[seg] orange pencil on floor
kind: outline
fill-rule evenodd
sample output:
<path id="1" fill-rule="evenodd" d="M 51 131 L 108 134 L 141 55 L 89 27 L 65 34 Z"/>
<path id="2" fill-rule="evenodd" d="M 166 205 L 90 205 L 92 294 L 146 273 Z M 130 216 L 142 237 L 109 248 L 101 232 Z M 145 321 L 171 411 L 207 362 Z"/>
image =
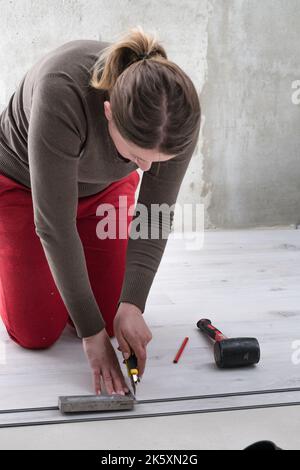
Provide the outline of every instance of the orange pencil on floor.
<path id="1" fill-rule="evenodd" d="M 184 350 L 189 339 L 189 337 L 186 337 L 183 342 L 175 357 L 173 361 L 173 363 L 178 363 L 179 360 Z"/>

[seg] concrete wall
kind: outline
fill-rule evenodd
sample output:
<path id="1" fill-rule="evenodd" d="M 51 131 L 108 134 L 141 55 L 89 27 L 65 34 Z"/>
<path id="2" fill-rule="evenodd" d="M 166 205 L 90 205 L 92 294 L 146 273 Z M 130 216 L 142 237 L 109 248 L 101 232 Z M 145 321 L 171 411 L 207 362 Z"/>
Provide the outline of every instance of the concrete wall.
<path id="1" fill-rule="evenodd" d="M 292 83 L 300 78 L 300 2 L 296 0 L 212 0 L 208 30 L 208 75 L 202 94 L 202 101 L 206 119 L 204 130 L 204 170 L 202 195 L 206 201 L 207 224 L 219 227 L 269 226 L 299 223 L 300 219 L 300 106 L 292 103 Z"/>
<path id="2" fill-rule="evenodd" d="M 300 169 L 299 146 L 300 142 L 299 121 L 300 105 L 292 103 L 292 82 L 300 79 L 300 43 L 299 38 L 300 0 L 185 0 L 181 2 L 170 0 L 162 2 L 158 0 L 25 0 L 0 0 L 1 16 L 0 43 L 0 110 L 4 107 L 19 80 L 33 62 L 47 51 L 66 41 L 81 38 L 112 40 L 129 27 L 140 23 L 147 31 L 156 30 L 171 59 L 178 63 L 192 78 L 201 97 L 204 118 L 201 138 L 181 190 L 178 202 L 204 203 L 206 228 L 218 228 L 284 225 L 300 222 Z"/>

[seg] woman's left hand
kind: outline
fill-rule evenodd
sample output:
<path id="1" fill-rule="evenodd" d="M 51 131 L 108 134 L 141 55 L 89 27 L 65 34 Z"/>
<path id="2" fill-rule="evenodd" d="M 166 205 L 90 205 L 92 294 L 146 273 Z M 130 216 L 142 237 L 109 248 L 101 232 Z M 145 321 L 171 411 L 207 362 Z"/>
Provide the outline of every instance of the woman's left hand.
<path id="1" fill-rule="evenodd" d="M 114 332 L 119 344 L 119 349 L 123 354 L 124 358 L 127 359 L 133 351 L 138 361 L 139 378 L 143 376 L 147 357 L 146 348 L 147 344 L 152 340 L 152 334 L 143 317 L 141 310 L 135 305 L 125 302 L 121 302 L 114 320 Z"/>

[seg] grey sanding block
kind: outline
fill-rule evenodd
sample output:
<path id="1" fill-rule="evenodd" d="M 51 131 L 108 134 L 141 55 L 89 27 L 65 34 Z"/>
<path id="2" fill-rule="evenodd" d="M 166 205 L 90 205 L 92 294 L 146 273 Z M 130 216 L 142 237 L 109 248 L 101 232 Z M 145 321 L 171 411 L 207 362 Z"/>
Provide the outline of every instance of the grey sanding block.
<path id="1" fill-rule="evenodd" d="M 103 395 L 67 396 L 60 396 L 58 400 L 58 407 L 62 413 L 68 413 L 91 412 L 130 410 L 134 409 L 135 397 L 130 393 L 123 395 Z"/>

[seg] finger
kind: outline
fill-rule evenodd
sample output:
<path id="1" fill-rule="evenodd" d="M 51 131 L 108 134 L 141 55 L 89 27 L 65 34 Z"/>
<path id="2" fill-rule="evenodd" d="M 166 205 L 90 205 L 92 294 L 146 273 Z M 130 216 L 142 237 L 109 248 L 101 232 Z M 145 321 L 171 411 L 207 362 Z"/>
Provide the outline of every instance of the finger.
<path id="1" fill-rule="evenodd" d="M 127 386 L 123 375 L 121 372 L 122 371 L 112 371 L 111 375 L 112 375 L 114 387 L 115 391 L 116 389 L 117 394 L 121 394 L 122 395 L 129 392 L 129 390 Z"/>
<path id="2" fill-rule="evenodd" d="M 126 393 L 130 392 L 127 385 L 118 360 L 116 356 L 114 363 L 111 367 L 110 373 L 113 380 L 114 389 L 118 394 L 122 394 L 122 392 Z"/>
<path id="3" fill-rule="evenodd" d="M 101 393 L 101 378 L 100 371 L 99 369 L 95 369 L 94 368 L 93 373 L 94 388 L 96 395 Z"/>
<path id="4" fill-rule="evenodd" d="M 113 384 L 113 380 L 110 371 L 107 369 L 103 369 L 102 368 L 101 373 L 105 386 L 106 390 L 109 395 L 111 395 L 115 392 Z"/>
<path id="5" fill-rule="evenodd" d="M 136 347 L 135 348 L 135 354 L 137 358 L 138 363 L 137 366 L 138 366 L 139 376 L 142 376 L 144 372 L 147 358 L 146 348 L 144 345 L 140 344 Z"/>
<path id="6" fill-rule="evenodd" d="M 123 335 L 124 334 L 120 334 L 119 338 L 118 338 L 120 350 L 121 350 L 125 359 L 128 359 L 131 353 L 131 349 L 129 344 Z"/>
<path id="7" fill-rule="evenodd" d="M 116 358 L 114 370 L 113 368 L 111 372 L 114 384 L 114 388 L 117 392 L 118 393 L 123 390 L 126 393 L 130 392 L 121 369 L 120 364 L 117 358 Z M 121 347 L 117 347 L 119 348 L 117 349 L 121 351 Z"/>
<path id="8" fill-rule="evenodd" d="M 145 345 L 147 345 L 151 340 L 152 342 L 153 336 L 150 330 L 149 330 L 147 338 L 145 341 Z"/>
<path id="9" fill-rule="evenodd" d="M 146 350 L 145 346 L 141 342 L 138 337 L 134 337 L 135 338 L 132 338 L 130 343 L 131 347 L 131 350 L 135 355 L 137 359 L 137 367 L 139 372 L 139 376 L 142 376 L 144 372 L 146 359 Z"/>

